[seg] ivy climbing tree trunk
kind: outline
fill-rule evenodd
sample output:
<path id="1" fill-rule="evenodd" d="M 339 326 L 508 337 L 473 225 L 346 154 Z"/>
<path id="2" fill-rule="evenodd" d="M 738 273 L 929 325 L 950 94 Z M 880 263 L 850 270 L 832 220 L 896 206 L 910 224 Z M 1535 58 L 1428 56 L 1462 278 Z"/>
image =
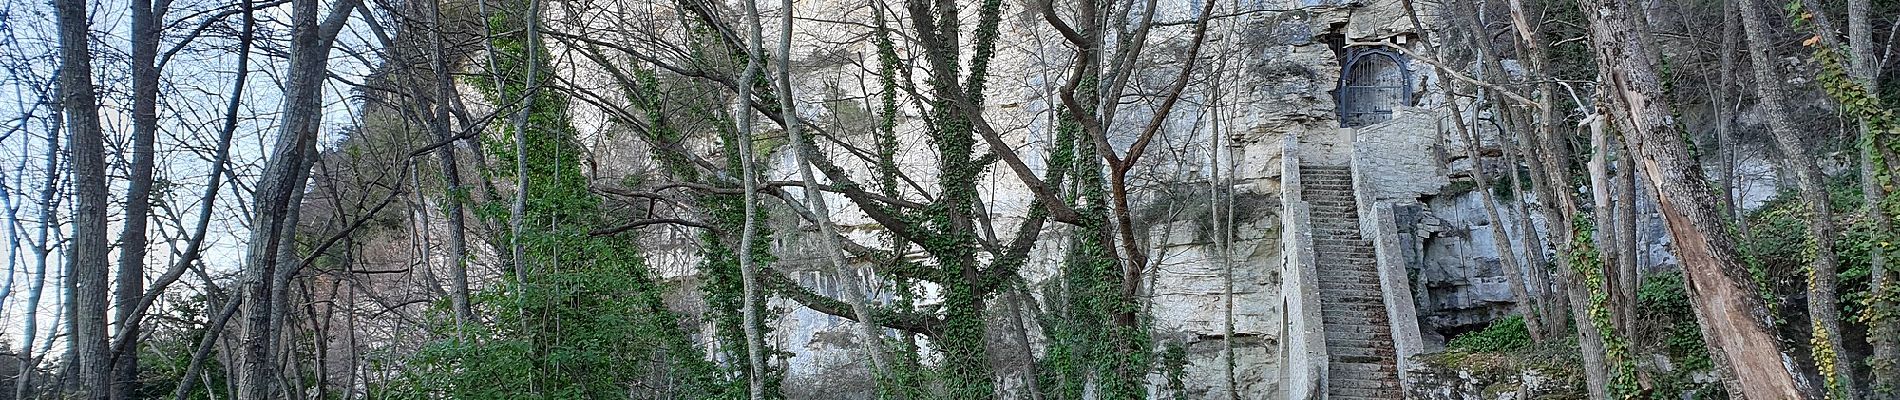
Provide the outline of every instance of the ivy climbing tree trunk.
<path id="1" fill-rule="evenodd" d="M 1810 397 L 1806 384 L 1791 366 L 1783 363 L 1785 355 L 1768 319 L 1767 308 L 1740 260 L 1716 207 L 1718 203 L 1673 124 L 1672 109 L 1656 71 L 1657 61 L 1644 42 L 1633 14 L 1643 12 L 1626 0 L 1584 0 L 1580 6 L 1588 19 L 1597 66 L 1606 78 L 1605 86 L 1618 127 L 1625 130 L 1642 157 L 1639 164 L 1660 198 L 1660 206 L 1683 267 L 1689 298 L 1713 358 L 1733 371 L 1741 388 L 1748 398 L 1801 399 Z"/>
<path id="2" fill-rule="evenodd" d="M 1765 120 L 1788 167 L 1793 173 L 1803 201 L 1809 210 L 1808 230 L 1813 244 L 1814 259 L 1809 271 L 1808 288 L 1808 313 L 1811 320 L 1812 359 L 1821 373 L 1830 397 L 1856 399 L 1852 362 L 1842 358 L 1849 354 L 1843 344 L 1837 289 L 1837 257 L 1833 247 L 1836 231 L 1825 181 L 1826 175 L 1812 156 L 1803 138 L 1805 134 L 1796 126 L 1788 109 L 1788 95 L 1776 70 L 1777 60 L 1771 53 L 1770 29 L 1759 0 L 1740 0 L 1741 18 L 1746 37 L 1747 49 L 1759 100 L 1767 113 Z"/>
<path id="3" fill-rule="evenodd" d="M 1871 282 L 1870 287 L 1874 301 L 1863 320 L 1869 325 L 1868 337 L 1873 350 L 1868 363 L 1871 368 L 1869 387 L 1873 395 L 1900 396 L 1900 317 L 1896 317 L 1900 304 L 1895 303 L 1896 282 L 1893 271 L 1891 246 L 1876 245 L 1869 248 Z M 1860 174 L 1866 213 L 1876 231 L 1892 235 L 1894 231 L 1892 214 L 1882 207 L 1891 195 L 1879 178 L 1880 174 L 1873 160 L 1882 159 L 1889 167 L 1900 161 L 1884 155 L 1879 149 L 1883 138 L 1871 119 L 1863 116 L 1857 120 L 1862 137 Z M 1871 21 L 1873 7 L 1870 0 L 1846 0 L 1849 76 L 1866 88 L 1880 88 L 1880 68 L 1884 60 L 1876 58 Z"/>
<path id="4" fill-rule="evenodd" d="M 751 104 L 753 96 L 751 91 L 762 67 L 762 29 L 756 0 L 744 0 L 746 41 L 745 48 L 746 66 L 737 85 L 735 110 L 739 140 L 733 150 L 740 154 L 742 195 L 744 219 L 738 252 L 739 266 L 743 280 L 742 321 L 746 342 L 746 360 L 749 370 L 748 379 L 749 399 L 754 400 L 765 399 L 765 364 L 759 307 L 761 300 L 759 277 L 753 254 L 753 239 L 757 234 L 757 175 L 755 171 L 753 114 Z"/>

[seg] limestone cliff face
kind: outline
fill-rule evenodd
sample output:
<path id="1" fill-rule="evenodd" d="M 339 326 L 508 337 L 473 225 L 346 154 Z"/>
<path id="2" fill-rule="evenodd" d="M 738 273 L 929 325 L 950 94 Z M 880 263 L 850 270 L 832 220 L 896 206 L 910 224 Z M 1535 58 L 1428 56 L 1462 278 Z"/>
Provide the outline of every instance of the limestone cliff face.
<path id="1" fill-rule="evenodd" d="M 1344 166 L 1352 163 L 1354 132 L 1340 129 L 1335 97 L 1346 43 L 1381 42 L 1402 45 L 1412 28 L 1398 0 L 1350 3 L 1321 0 L 1248 0 L 1211 24 L 1205 72 L 1191 85 L 1163 131 L 1166 150 L 1155 150 L 1137 170 L 1145 190 L 1135 196 L 1154 266 L 1143 293 L 1154 337 L 1162 346 L 1177 345 L 1186 351 L 1181 398 L 1225 398 L 1231 367 L 1234 393 L 1245 399 L 1280 398 L 1284 392 L 1284 298 L 1280 292 L 1283 244 L 1279 209 L 1282 137 L 1297 137 L 1307 162 Z M 1028 3 L 1008 2 L 984 113 L 1037 169 L 1052 135 L 1058 101 L 1053 94 L 1069 71 L 1069 50 Z M 869 132 L 869 122 L 860 119 L 876 80 L 859 62 L 876 58 L 862 25 L 810 21 L 797 24 L 793 51 L 794 91 L 801 117 L 840 132 Z M 868 398 L 870 381 L 853 322 L 776 299 L 772 303 L 787 312 L 776 322 L 772 342 L 792 355 L 781 361 L 788 369 L 785 391 L 796 398 Z M 1037 353 L 1045 347 L 1038 312 L 1047 310 L 1069 228 L 1057 226 L 1044 232 L 1023 275 L 1028 295 L 1006 294 L 992 301 L 990 347 L 1004 390 L 1017 394 L 1027 378 L 1017 341 L 1026 339 Z M 840 274 L 818 259 L 817 244 L 789 213 L 775 219 L 777 268 L 820 294 L 839 296 L 846 285 L 872 281 L 878 272 L 866 267 Z M 1161 0 L 1155 21 L 1173 23 L 1153 32 L 1154 39 L 1130 79 L 1135 90 L 1158 91 L 1179 68 L 1190 20 L 1198 1 Z M 577 104 L 576 120 L 599 160 L 596 181 L 612 182 L 650 168 L 645 148 L 625 135 L 613 136 L 599 109 Z M 980 187 L 995 232 L 1013 232 L 1033 198 L 1007 169 L 997 167 L 983 175 Z M 691 289 L 695 259 L 690 237 L 646 237 L 653 267 Z M 899 151 L 899 163 L 920 172 L 935 169 L 916 108 L 903 107 L 898 129 L 901 145 L 918 151 Z M 880 243 L 881 228 L 839 196 L 831 197 L 842 233 L 863 243 Z M 851 2 L 811 1 L 798 3 L 798 14 L 833 21 L 868 20 L 869 10 Z M 1235 223 L 1230 232 L 1215 232 L 1207 208 L 1217 185 L 1232 185 Z M 1109 136 L 1116 146 L 1126 146 L 1150 108 L 1138 104 L 1124 107 Z M 766 160 L 770 180 L 798 179 L 789 155 L 782 148 Z M 1391 134 L 1412 154 L 1430 148 L 1429 133 L 1397 130 Z M 558 63 L 579 81 L 607 79 L 585 62 Z M 1433 183 L 1440 172 L 1404 164 L 1390 166 Z M 1232 248 L 1223 255 L 1215 245 L 1220 234 L 1231 234 Z M 1162 372 L 1151 375 L 1156 395 L 1167 392 Z M 1404 84 L 1424 94 L 1425 73 Z M 917 177 L 921 187 L 935 187 L 928 174 Z M 824 145 L 824 150 L 843 154 L 840 146 Z M 872 299 L 889 299 L 891 293 L 873 293 Z M 645 10 L 663 18 L 666 9 Z"/>
<path id="2" fill-rule="evenodd" d="M 1411 290 L 1395 294 L 1416 302 L 1419 332 L 1392 332 L 1412 339 L 1482 326 L 1507 310 L 1510 302 L 1485 218 L 1472 192 L 1447 190 L 1462 167 L 1461 144 L 1447 140 L 1445 101 L 1429 66 L 1400 56 L 1394 73 L 1405 94 L 1386 121 L 1342 130 L 1338 95 L 1343 61 L 1366 48 L 1403 48 L 1418 52 L 1421 45 L 1400 0 L 1246 0 L 1220 3 L 1196 77 L 1135 174 L 1134 208 L 1153 262 L 1141 298 L 1158 349 L 1177 345 L 1185 354 L 1180 392 L 1167 388 L 1167 370 L 1149 375 L 1156 397 L 1225 399 L 1230 388 L 1238 399 L 1267 399 L 1311 391 L 1313 382 L 1291 381 L 1287 340 L 1314 333 L 1289 331 L 1287 304 L 1301 300 L 1282 293 L 1288 238 L 1281 209 L 1284 148 L 1298 148 L 1300 163 L 1351 168 L 1359 213 L 1392 206 L 1396 230 L 1362 229 L 1392 236 L 1403 259 L 1389 260 L 1412 272 Z M 799 1 L 792 53 L 793 94 L 802 118 L 837 134 L 830 138 L 859 146 L 868 144 L 875 121 L 867 116 L 876 93 L 875 50 L 866 38 L 871 10 L 857 1 Z M 1059 117 L 1057 91 L 1070 69 L 1071 51 L 1035 11 L 1033 2 L 1008 1 L 983 113 L 1033 169 L 1041 169 Z M 768 341 L 791 355 L 777 360 L 789 372 L 783 388 L 793 398 L 830 399 L 869 398 L 871 381 L 855 323 L 776 298 L 771 306 L 784 311 Z M 1039 320 L 1050 308 L 1071 227 L 1046 227 L 1021 275 L 1026 287 L 996 296 L 990 301 L 989 349 L 1004 392 L 1019 394 L 1029 376 L 1022 366 L 1047 348 Z M 652 150 L 614 122 L 611 104 L 574 103 L 572 111 L 592 180 L 606 185 L 642 178 L 656 170 Z M 837 272 L 821 259 L 814 231 L 781 206 L 772 220 L 778 269 L 804 287 L 837 298 L 849 284 L 880 289 L 878 271 L 868 266 Z M 1199 0 L 1161 0 L 1153 40 L 1131 72 L 1131 93 L 1159 92 L 1178 69 Z M 697 313 L 697 231 L 661 226 L 641 231 L 649 265 L 682 291 L 673 305 L 690 315 Z M 675 21 L 680 15 L 663 4 L 612 1 L 598 9 L 552 8 L 547 18 L 553 30 L 623 32 L 628 21 Z M 1014 232 L 1034 198 L 1007 168 L 992 168 L 978 182 L 992 232 Z M 898 117 L 899 164 L 909 171 L 934 171 L 935 161 L 919 110 L 906 104 Z M 550 43 L 557 74 L 576 85 L 610 87 L 613 77 L 580 50 Z M 885 243 L 886 231 L 839 195 L 826 195 L 842 235 L 864 244 Z M 1108 130 L 1111 144 L 1124 150 L 1152 111 L 1147 99 L 1132 95 Z M 790 155 L 781 146 L 762 160 L 770 180 L 798 180 Z M 1216 230 L 1210 208 L 1215 199 L 1231 207 L 1232 227 Z M 761 124 L 765 146 L 783 142 L 775 125 Z M 478 256 L 476 271 L 496 272 L 492 256 Z M 916 172 L 917 187 L 934 188 L 936 176 Z M 822 152 L 849 154 L 842 143 L 821 143 Z M 872 290 L 871 301 L 889 301 L 889 290 Z M 655 22 L 653 38 L 678 28 Z M 845 165 L 857 177 L 873 174 L 864 166 Z M 418 221 L 438 231 L 413 234 L 440 235 L 440 221 Z M 925 308 L 935 301 L 931 288 L 923 288 Z"/>

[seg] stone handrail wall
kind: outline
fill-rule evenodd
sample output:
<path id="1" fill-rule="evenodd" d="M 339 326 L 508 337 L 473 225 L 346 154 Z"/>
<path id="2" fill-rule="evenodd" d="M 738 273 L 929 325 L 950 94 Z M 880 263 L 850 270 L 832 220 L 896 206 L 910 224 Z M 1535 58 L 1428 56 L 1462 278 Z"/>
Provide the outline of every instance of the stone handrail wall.
<path id="1" fill-rule="evenodd" d="M 1361 221 L 1361 233 L 1372 241 L 1380 282 L 1381 291 L 1393 340 L 1397 370 L 1402 385 L 1407 384 L 1408 370 L 1414 357 L 1423 352 L 1424 346 L 1418 322 L 1416 304 L 1410 285 L 1410 276 L 1406 267 L 1393 202 L 1379 200 L 1374 191 L 1374 179 L 1368 175 L 1373 168 L 1363 165 L 1367 151 L 1373 151 L 1356 145 L 1352 153 L 1354 190 L 1359 209 L 1365 214 Z"/>
<path id="2" fill-rule="evenodd" d="M 1283 144 L 1281 185 L 1282 205 L 1283 265 L 1281 290 L 1286 323 L 1283 338 L 1286 347 L 1287 375 L 1285 381 L 1288 400 L 1323 399 L 1325 393 L 1328 357 L 1319 300 L 1309 203 L 1302 200 L 1297 137 L 1287 134 Z"/>

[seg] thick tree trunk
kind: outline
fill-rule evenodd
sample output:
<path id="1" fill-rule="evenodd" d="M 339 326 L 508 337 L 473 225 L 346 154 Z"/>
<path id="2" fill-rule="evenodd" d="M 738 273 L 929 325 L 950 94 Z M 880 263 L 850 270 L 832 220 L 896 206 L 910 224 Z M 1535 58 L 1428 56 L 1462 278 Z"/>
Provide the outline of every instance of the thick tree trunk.
<path id="1" fill-rule="evenodd" d="M 1796 127 L 1788 108 L 1787 94 L 1776 68 L 1776 59 L 1771 53 L 1771 32 L 1759 0 L 1741 0 L 1739 4 L 1749 57 L 1759 100 L 1767 112 L 1768 126 L 1790 170 L 1794 173 L 1803 201 L 1811 211 L 1808 226 L 1814 245 L 1814 258 L 1808 283 L 1808 313 L 1812 323 L 1812 335 L 1816 345 L 1812 352 L 1814 361 L 1825 376 L 1830 398 L 1839 395 L 1854 399 L 1853 361 L 1845 358 L 1848 354 L 1843 344 L 1837 292 L 1837 256 L 1833 249 L 1835 231 L 1829 195 L 1825 185 L 1826 177 L 1803 140 L 1805 133 Z"/>
<path id="2" fill-rule="evenodd" d="M 66 121 L 66 131 L 70 138 L 71 178 L 75 197 L 66 289 L 73 300 L 70 310 L 72 361 L 69 371 L 82 399 L 108 399 L 111 376 L 110 354 L 107 345 L 107 303 L 110 244 L 107 239 L 108 221 L 108 203 L 103 131 L 92 76 L 92 54 L 89 48 L 88 4 L 86 0 L 55 0 L 60 48 L 59 90 Z"/>
<path id="3" fill-rule="evenodd" d="M 326 76 L 329 50 L 337 32 L 356 8 L 356 0 L 343 0 L 319 23 L 319 0 L 292 0 L 290 53 L 279 131 L 268 164 L 255 189 L 252 228 L 238 295 L 244 297 L 236 379 L 237 398 L 241 400 L 275 399 L 276 363 L 273 348 L 278 316 L 273 314 L 278 268 L 286 268 L 281 249 L 294 235 L 296 227 L 286 224 L 299 207 L 291 202 L 303 188 L 309 174 L 309 162 L 322 117 L 322 84 Z"/>
<path id="4" fill-rule="evenodd" d="M 1641 166 L 1659 196 L 1661 209 L 1683 266 L 1686 284 L 1690 289 L 1690 300 L 1712 355 L 1734 372 L 1743 395 L 1756 399 L 1800 399 L 1809 397 L 1807 386 L 1792 366 L 1783 362 L 1785 355 L 1770 324 L 1767 309 L 1738 256 L 1716 207 L 1717 201 L 1673 125 L 1672 110 L 1655 69 L 1658 61 L 1645 48 L 1632 14 L 1640 11 L 1624 0 L 1584 0 L 1581 11 L 1589 18 L 1597 64 L 1609 80 L 1604 88 L 1615 105 L 1616 120 L 1641 154 Z"/>

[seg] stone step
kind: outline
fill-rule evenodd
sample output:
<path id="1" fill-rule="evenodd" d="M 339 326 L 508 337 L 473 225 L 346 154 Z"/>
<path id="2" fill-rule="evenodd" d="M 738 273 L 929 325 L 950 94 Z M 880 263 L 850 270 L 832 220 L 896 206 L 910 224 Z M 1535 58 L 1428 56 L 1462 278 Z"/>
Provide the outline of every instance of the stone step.
<path id="1" fill-rule="evenodd" d="M 1303 177 L 1309 175 L 1334 174 L 1345 174 L 1349 175 L 1351 171 L 1349 167 L 1316 167 L 1302 166 L 1300 169 L 1300 173 Z"/>
<path id="2" fill-rule="evenodd" d="M 1370 389 L 1348 388 L 1335 388 L 1328 391 L 1328 399 L 1333 400 L 1383 400 L 1402 399 L 1403 395 L 1398 389 Z"/>
<path id="3" fill-rule="evenodd" d="M 1389 336 L 1389 325 L 1362 325 L 1358 326 L 1350 325 L 1327 325 L 1328 332 L 1335 332 L 1362 333 Z"/>
<path id="4" fill-rule="evenodd" d="M 1360 303 L 1379 304 L 1383 303 L 1383 298 L 1378 292 L 1356 293 L 1323 293 L 1327 291 L 1323 289 L 1321 295 L 1322 307 L 1328 302 L 1332 302 L 1352 304 Z M 1382 311 L 1379 315 L 1383 315 Z"/>
<path id="5" fill-rule="evenodd" d="M 1386 346 L 1391 346 L 1392 342 L 1389 338 L 1369 339 L 1364 340 L 1344 339 L 1336 339 L 1328 337 L 1326 342 L 1329 348 L 1378 348 Z"/>
<path id="6" fill-rule="evenodd" d="M 1377 284 L 1381 282 L 1378 271 L 1373 271 L 1369 268 L 1356 271 L 1351 264 L 1320 264 L 1327 269 L 1319 269 L 1319 281 L 1326 282 L 1362 282 L 1362 284 Z M 1372 290 L 1373 293 L 1379 290 Z"/>
<path id="7" fill-rule="evenodd" d="M 1329 368 L 1332 374 L 1346 373 L 1351 374 L 1391 374 L 1397 370 L 1391 364 L 1377 363 L 1330 363 Z"/>
<path id="8" fill-rule="evenodd" d="M 1336 311 L 1363 312 L 1369 315 L 1376 314 L 1381 315 L 1385 314 L 1384 306 L 1381 302 L 1365 301 L 1342 301 L 1338 302 L 1322 302 L 1322 310 L 1331 311 Z M 1379 292 L 1375 291 L 1355 295 L 1353 298 L 1368 298 Z M 1323 291 L 1329 288 L 1322 288 Z"/>
<path id="9" fill-rule="evenodd" d="M 1362 361 L 1347 361 L 1335 360 L 1329 361 L 1329 365 L 1369 365 L 1390 366 L 1395 365 L 1396 358 L 1390 357 L 1371 356 L 1369 357 L 1361 357 Z"/>
<path id="10" fill-rule="evenodd" d="M 1394 351 L 1388 347 L 1343 347 L 1335 348 L 1329 347 L 1327 351 L 1331 358 L 1330 362 L 1369 363 L 1381 363 L 1394 356 Z"/>
<path id="11" fill-rule="evenodd" d="M 1315 255 L 1322 257 L 1320 261 L 1327 261 L 1327 258 L 1332 258 L 1350 256 L 1360 256 L 1369 258 L 1374 256 L 1372 246 L 1343 244 L 1337 243 L 1320 243 L 1315 239 L 1314 247 Z"/>
<path id="12" fill-rule="evenodd" d="M 1335 340 L 1339 340 L 1343 343 L 1353 341 L 1378 341 L 1389 340 L 1389 335 L 1384 335 L 1374 332 L 1365 332 L 1358 330 L 1347 330 L 1335 331 L 1329 330 L 1325 332 L 1329 344 Z"/>
<path id="13" fill-rule="evenodd" d="M 1381 326 L 1389 325 L 1383 311 L 1379 311 L 1376 317 L 1370 312 L 1353 310 L 1353 311 L 1322 310 L 1321 314 L 1323 319 L 1329 320 L 1339 318 L 1343 319 L 1348 318 L 1362 319 L 1370 322 L 1364 326 L 1376 325 Z M 1390 343 L 1385 344 L 1389 347 Z"/>
<path id="14" fill-rule="evenodd" d="M 1346 282 L 1350 284 L 1354 282 L 1362 282 L 1362 284 L 1377 284 L 1381 282 L 1378 271 L 1369 268 L 1363 269 L 1351 269 L 1352 264 L 1326 264 L 1322 262 L 1321 266 L 1327 269 L 1319 269 L 1317 276 L 1321 282 Z"/>
<path id="15" fill-rule="evenodd" d="M 1357 226 L 1359 215 L 1357 211 L 1349 209 L 1332 209 L 1316 208 L 1309 210 L 1309 217 L 1315 224 L 1326 223 L 1329 219 L 1333 222 L 1348 223 L 1352 226 Z"/>
<path id="16" fill-rule="evenodd" d="M 1377 320 L 1366 316 L 1340 316 L 1336 318 L 1332 317 L 1324 317 L 1323 319 L 1325 326 L 1329 327 L 1337 325 L 1344 326 L 1384 326 L 1388 324 L 1382 314 Z"/>
<path id="17" fill-rule="evenodd" d="M 1397 389 L 1398 385 L 1393 382 L 1387 381 L 1370 376 L 1366 377 L 1375 379 L 1363 379 L 1345 378 L 1333 376 L 1329 376 L 1328 380 L 1333 388 L 1346 389 Z"/>
<path id="18" fill-rule="evenodd" d="M 1336 279 L 1322 279 L 1318 281 L 1321 290 L 1328 291 L 1348 291 L 1364 293 L 1381 293 L 1381 287 L 1378 281 L 1374 281 L 1362 280 L 1358 278 L 1338 278 Z"/>
<path id="19" fill-rule="evenodd" d="M 1365 249 L 1353 250 L 1345 250 L 1333 248 L 1328 248 L 1323 251 L 1319 249 L 1315 250 L 1316 261 L 1319 265 L 1335 267 L 1322 272 L 1320 276 L 1338 272 L 1357 277 L 1363 277 L 1367 279 L 1378 279 L 1378 267 L 1368 259 L 1371 258 L 1371 252 Z"/>
<path id="20" fill-rule="evenodd" d="M 1331 254 L 1317 253 L 1318 261 L 1318 266 L 1326 268 L 1319 271 L 1317 275 L 1322 278 L 1331 277 L 1346 280 L 1364 280 L 1368 282 L 1378 282 L 1380 278 L 1377 267 L 1374 263 L 1361 260 L 1357 261 L 1344 259 L 1345 253 L 1335 253 Z"/>
<path id="21" fill-rule="evenodd" d="M 1365 337 L 1370 334 L 1370 337 L 1386 340 L 1390 340 L 1389 328 L 1388 324 L 1347 325 L 1335 324 L 1328 324 L 1326 327 L 1329 337 L 1336 332 L 1343 338 L 1348 338 Z M 1389 346 L 1389 343 L 1381 346 Z"/>

